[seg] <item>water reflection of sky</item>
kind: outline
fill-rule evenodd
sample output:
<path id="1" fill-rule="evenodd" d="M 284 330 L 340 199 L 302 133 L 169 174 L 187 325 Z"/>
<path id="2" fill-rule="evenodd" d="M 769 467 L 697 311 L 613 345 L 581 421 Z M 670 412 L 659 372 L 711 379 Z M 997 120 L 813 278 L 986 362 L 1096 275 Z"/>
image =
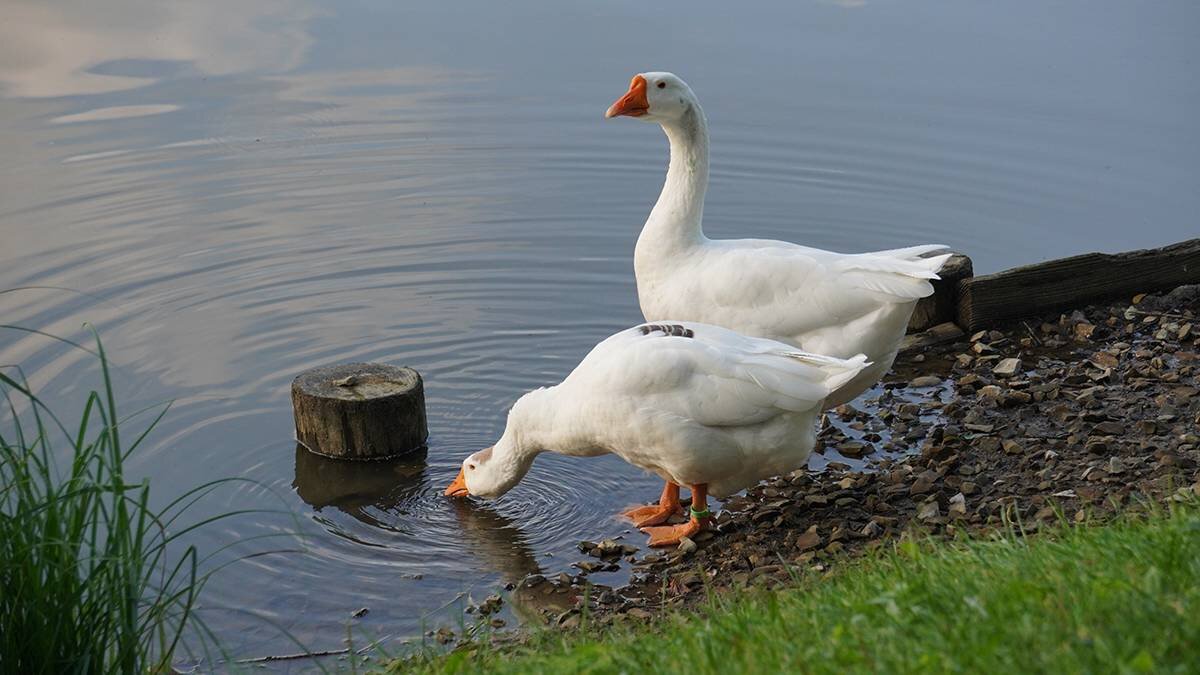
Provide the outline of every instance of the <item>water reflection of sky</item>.
<path id="1" fill-rule="evenodd" d="M 130 409 L 173 398 L 175 406 L 133 464 L 167 497 L 206 479 L 239 474 L 271 486 L 305 521 L 311 544 L 303 555 L 263 557 L 209 590 L 211 604 L 251 606 L 319 645 L 343 632 L 346 613 L 366 604 L 374 631 L 410 633 L 460 591 L 484 592 L 526 570 L 566 570 L 576 541 L 620 532 L 610 513 L 656 493 L 654 482 L 614 461 L 540 459 L 523 490 L 486 509 L 449 508 L 437 494 L 463 455 L 496 439 L 508 404 L 522 391 L 560 378 L 597 339 L 638 319 L 629 254 L 665 170 L 666 142 L 652 126 L 600 117 L 636 70 L 667 67 L 686 77 L 700 95 L 712 126 L 714 169 L 705 222 L 712 236 L 766 236 L 848 251 L 939 241 L 971 253 L 982 272 L 1082 251 L 1131 249 L 1196 236 L 1200 197 L 1200 81 L 1193 76 L 1200 6 L 1184 1 L 969 4 L 820 1 L 743 6 L 726 3 L 384 3 L 266 0 L 183 3 L 9 0 L 0 27 L 0 288 L 56 285 L 89 294 L 37 289 L 0 295 L 3 320 L 78 338 L 85 319 L 100 327 Z M 432 440 L 424 468 L 406 475 L 335 476 L 294 456 L 287 384 L 304 367 L 350 359 L 407 363 L 425 374 Z M 0 333 L 0 362 L 23 362 L 36 386 L 65 401 L 77 396 L 96 374 L 89 357 L 33 337 Z M 225 616 L 217 623 L 242 652 L 269 651 L 278 635 L 253 622 Z M 265 518 L 211 532 L 201 547 L 289 528 L 290 520 Z M 211 508 L 278 507 L 276 498 L 243 486 L 216 499 Z"/>
<path id="2" fill-rule="evenodd" d="M 249 3 L 238 0 L 213 0 L 195 3 L 159 3 L 142 0 L 107 0 L 101 3 L 78 0 L 37 1 L 33 0 L 9 0 L 5 6 L 5 20 L 0 26 L 0 81 L 4 82 L 6 95 L 22 97 L 55 97 L 104 94 L 147 86 L 182 69 L 207 76 L 224 76 L 248 72 L 267 73 L 287 72 L 300 66 L 313 41 L 309 22 L 319 14 L 313 3 L 293 0 L 271 0 Z"/>

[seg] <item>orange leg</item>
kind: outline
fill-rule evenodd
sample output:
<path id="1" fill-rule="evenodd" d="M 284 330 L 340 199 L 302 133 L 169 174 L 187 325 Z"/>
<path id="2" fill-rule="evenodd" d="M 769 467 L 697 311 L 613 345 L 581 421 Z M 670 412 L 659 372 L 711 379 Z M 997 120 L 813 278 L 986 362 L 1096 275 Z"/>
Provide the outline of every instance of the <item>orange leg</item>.
<path id="1" fill-rule="evenodd" d="M 675 546 L 679 544 L 683 537 L 691 537 L 697 534 L 711 521 L 712 517 L 707 508 L 707 484 L 689 486 L 692 492 L 692 502 L 690 518 L 687 523 L 656 527 L 644 527 L 640 529 L 650 535 L 649 546 L 658 547 Z"/>
<path id="2" fill-rule="evenodd" d="M 636 527 L 640 528 L 652 525 L 658 525 L 664 523 L 674 514 L 681 510 L 680 497 L 680 486 L 667 481 L 658 504 L 634 508 L 626 511 L 623 515 L 632 521 Z"/>

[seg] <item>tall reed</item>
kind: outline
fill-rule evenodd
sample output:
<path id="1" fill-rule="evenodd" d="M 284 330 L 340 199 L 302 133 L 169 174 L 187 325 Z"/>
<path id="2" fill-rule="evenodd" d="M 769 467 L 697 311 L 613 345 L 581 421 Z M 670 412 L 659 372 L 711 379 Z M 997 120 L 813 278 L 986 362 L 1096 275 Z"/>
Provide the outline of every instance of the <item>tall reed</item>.
<path id="1" fill-rule="evenodd" d="M 30 387 L 19 367 L 0 368 L 0 386 L 6 405 L 0 412 L 0 673 L 34 674 L 167 672 L 189 626 L 202 636 L 207 633 L 193 613 L 204 582 L 196 549 L 178 540 L 189 531 L 224 516 L 209 517 L 184 525 L 177 519 L 219 481 L 202 485 L 181 495 L 159 510 L 151 506 L 149 481 L 130 482 L 125 475 L 124 463 L 166 413 L 167 405 L 135 434 L 126 434 L 130 419 L 119 417 L 106 355 L 97 335 L 95 355 L 99 361 L 102 385 L 88 394 L 78 418 L 67 426 Z"/>

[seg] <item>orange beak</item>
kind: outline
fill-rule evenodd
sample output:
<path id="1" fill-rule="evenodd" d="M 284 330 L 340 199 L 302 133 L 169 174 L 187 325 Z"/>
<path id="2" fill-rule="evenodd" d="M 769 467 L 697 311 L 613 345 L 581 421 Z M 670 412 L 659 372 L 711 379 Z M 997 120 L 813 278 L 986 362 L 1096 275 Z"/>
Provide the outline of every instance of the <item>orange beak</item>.
<path id="1" fill-rule="evenodd" d="M 606 112 L 605 117 L 610 118 L 618 116 L 628 116 L 637 117 L 647 114 L 649 107 L 647 96 L 647 82 L 641 75 L 635 75 L 632 79 L 628 92 L 614 103 Z"/>
<path id="2" fill-rule="evenodd" d="M 450 497 L 464 497 L 470 494 L 466 484 L 464 471 L 460 468 L 460 471 L 452 483 L 444 490 L 444 495 Z"/>

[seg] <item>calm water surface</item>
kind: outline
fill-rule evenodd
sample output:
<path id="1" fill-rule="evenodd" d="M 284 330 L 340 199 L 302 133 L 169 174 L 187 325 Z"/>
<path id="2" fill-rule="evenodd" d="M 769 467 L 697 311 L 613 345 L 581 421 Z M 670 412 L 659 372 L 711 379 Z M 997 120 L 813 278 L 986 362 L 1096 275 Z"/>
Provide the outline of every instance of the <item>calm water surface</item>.
<path id="1" fill-rule="evenodd" d="M 174 407 L 133 463 L 163 501 L 207 479 L 242 475 L 266 487 L 231 486 L 203 502 L 197 515 L 243 508 L 279 511 L 225 522 L 195 539 L 202 549 L 299 528 L 306 536 L 301 550 L 249 559 L 227 569 L 210 585 L 204 617 L 239 656 L 290 650 L 269 619 L 315 649 L 339 646 L 351 611 L 367 606 L 361 634 L 410 636 L 456 612 L 461 592 L 481 598 L 505 580 L 567 569 L 577 540 L 620 533 L 616 509 L 657 494 L 657 483 L 616 461 L 543 457 L 520 488 L 489 507 L 449 503 L 438 495 L 465 454 L 493 442 L 516 395 L 559 378 L 599 339 L 639 320 L 630 261 L 633 243 L 666 172 L 666 142 L 656 127 L 601 116 L 637 70 L 672 69 L 693 84 L 711 121 L 714 169 L 705 222 L 712 236 L 765 236 L 850 251 L 938 241 L 968 252 L 981 272 L 1091 250 L 1117 250 L 1169 243 L 1200 233 L 1200 90 L 1197 3 L 864 1 L 777 3 L 400 3 L 291 0 L 215 0 L 187 5 L 142 0 L 5 0 L 0 28 L 0 288 L 45 287 L 0 295 L 0 320 L 79 338 L 85 320 L 97 325 L 114 360 L 127 411 L 171 399 Z M 426 461 L 366 469 L 329 464 L 296 452 L 292 437 L 288 382 L 306 367 L 355 359 L 409 364 L 425 375 L 432 435 Z M 92 358 L 40 338 L 2 331 L 0 363 L 22 363 L 36 387 L 66 407 L 96 381 Z"/>

